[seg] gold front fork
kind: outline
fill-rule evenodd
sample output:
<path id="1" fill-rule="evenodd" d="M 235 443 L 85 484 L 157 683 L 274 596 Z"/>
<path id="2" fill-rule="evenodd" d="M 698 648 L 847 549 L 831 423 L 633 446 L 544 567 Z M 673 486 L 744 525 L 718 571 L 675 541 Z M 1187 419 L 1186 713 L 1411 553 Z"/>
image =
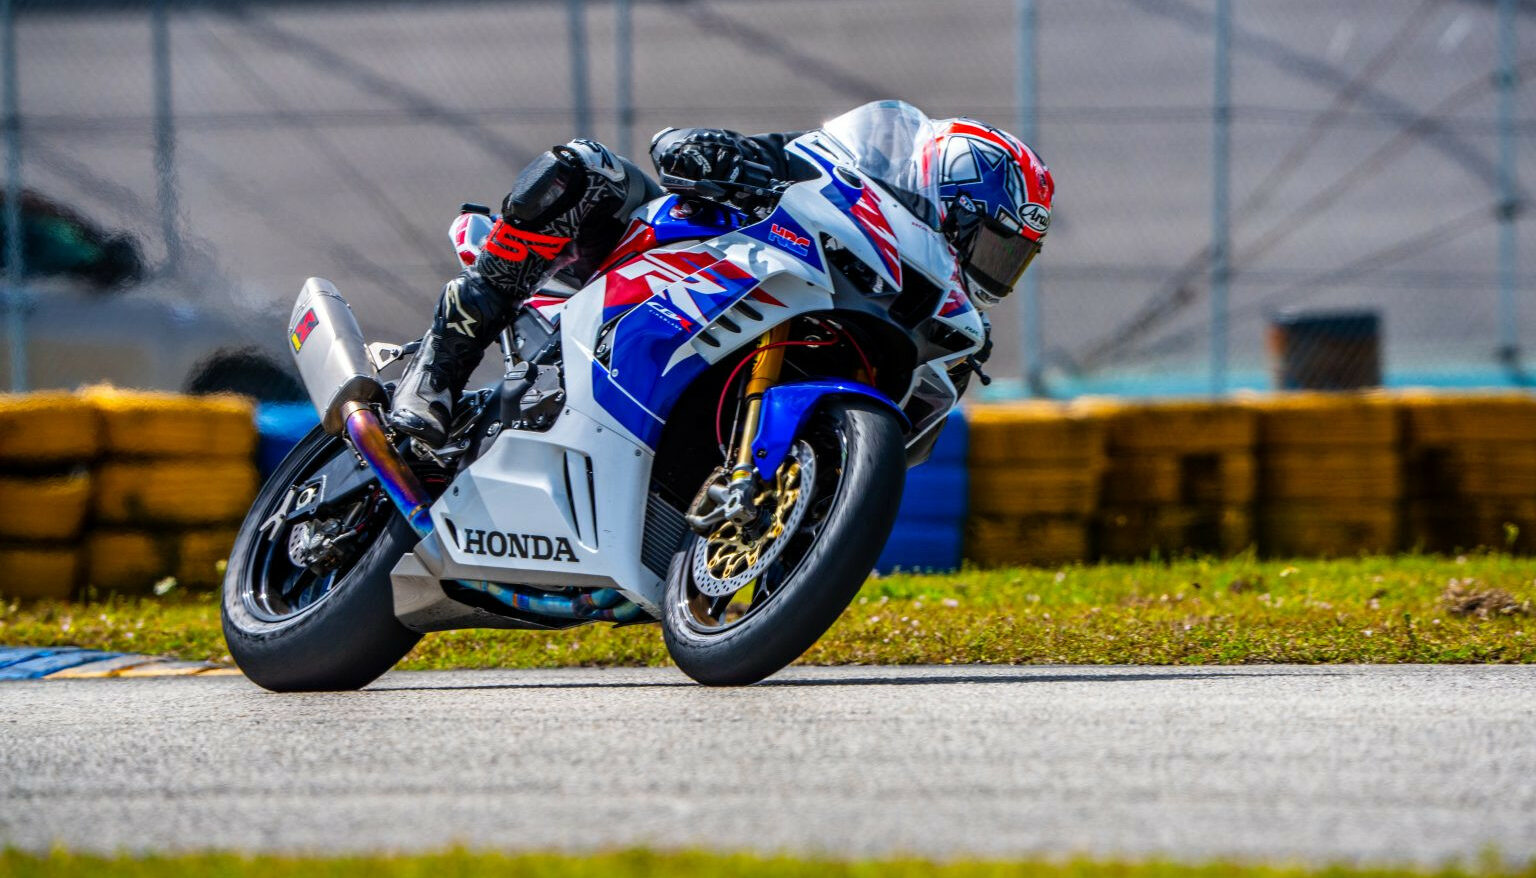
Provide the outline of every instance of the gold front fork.
<path id="1" fill-rule="evenodd" d="M 752 447 L 761 412 L 763 394 L 778 381 L 786 348 L 780 347 L 763 350 L 788 339 L 789 329 L 787 324 L 776 327 L 763 335 L 759 340 L 757 353 L 746 388 L 747 410 L 735 456 L 735 462 L 731 477 L 733 482 L 749 480 L 754 469 L 752 459 Z"/>

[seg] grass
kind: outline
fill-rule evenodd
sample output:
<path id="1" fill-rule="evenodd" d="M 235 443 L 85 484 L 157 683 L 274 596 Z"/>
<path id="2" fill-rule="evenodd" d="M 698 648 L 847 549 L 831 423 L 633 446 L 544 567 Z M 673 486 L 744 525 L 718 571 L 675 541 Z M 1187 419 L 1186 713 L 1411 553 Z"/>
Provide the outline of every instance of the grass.
<path id="1" fill-rule="evenodd" d="M 816 664 L 1073 663 L 1210 664 L 1275 663 L 1536 663 L 1536 560 L 1489 553 L 1452 558 L 1416 555 L 1338 560 L 1263 561 L 1250 557 L 1034 569 L 974 570 L 942 575 L 894 575 L 870 579 L 840 622 L 801 661 Z M 162 597 L 0 606 L 0 645 L 71 645 L 228 662 L 213 596 L 172 594 Z M 589 626 L 559 633 L 464 631 L 428 635 L 403 662 L 404 669 L 661 665 L 668 662 L 657 626 Z"/>
<path id="2" fill-rule="evenodd" d="M 935 863 L 921 860 L 889 860 L 845 861 L 735 855 L 633 851 L 584 855 L 479 853 L 458 851 L 426 855 L 322 858 L 204 854 L 133 857 L 107 857 L 59 852 L 43 855 L 0 850 L 0 874 L 22 878 L 84 878 L 160 878 L 171 875 L 196 875 L 211 878 L 284 878 L 291 876 L 410 878 L 452 878 L 456 876 L 515 875 L 531 878 L 638 878 L 703 875 L 739 878 L 902 878 L 935 875 L 939 878 L 1000 878 L 1018 876 L 1037 878 L 1340 878 L 1407 878 L 1411 876 L 1536 878 L 1536 863 L 1507 869 L 1491 858 L 1473 870 L 1452 866 L 1430 871 L 1387 868 L 1272 866 L 1219 863 L 1192 865 L 1153 861 L 1141 863 L 1084 860 L 1056 861 L 1043 860 Z"/>

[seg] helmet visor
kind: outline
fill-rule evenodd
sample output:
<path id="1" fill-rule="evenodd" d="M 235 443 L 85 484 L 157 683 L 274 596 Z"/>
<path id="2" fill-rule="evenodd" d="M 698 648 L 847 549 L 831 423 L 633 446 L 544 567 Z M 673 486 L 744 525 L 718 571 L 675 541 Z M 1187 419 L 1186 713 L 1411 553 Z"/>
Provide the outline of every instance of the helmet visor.
<path id="1" fill-rule="evenodd" d="M 1040 249 L 1040 243 L 1023 237 L 1016 231 L 1009 230 L 991 220 L 982 223 L 974 236 L 967 267 L 968 274 L 988 293 L 998 299 L 1008 295 Z"/>

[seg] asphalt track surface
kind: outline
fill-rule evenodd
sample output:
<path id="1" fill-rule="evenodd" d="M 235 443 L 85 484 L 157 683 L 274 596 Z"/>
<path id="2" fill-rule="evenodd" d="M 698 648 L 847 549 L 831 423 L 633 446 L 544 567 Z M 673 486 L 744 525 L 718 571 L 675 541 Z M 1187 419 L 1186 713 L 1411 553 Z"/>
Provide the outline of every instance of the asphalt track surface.
<path id="1" fill-rule="evenodd" d="M 435 849 L 458 842 L 478 847 L 575 850 L 646 844 L 860 856 L 908 852 L 932 856 L 1066 854 L 1425 863 L 1474 858 L 1491 848 L 1516 861 L 1536 855 L 1536 668 L 1526 667 L 1070 667 L 796 668 L 754 688 L 730 690 L 699 688 L 671 669 L 394 673 L 361 693 L 274 696 L 237 677 L 8 683 L 0 694 L 0 844 L 130 850 L 212 848 L 306 851 Z"/>

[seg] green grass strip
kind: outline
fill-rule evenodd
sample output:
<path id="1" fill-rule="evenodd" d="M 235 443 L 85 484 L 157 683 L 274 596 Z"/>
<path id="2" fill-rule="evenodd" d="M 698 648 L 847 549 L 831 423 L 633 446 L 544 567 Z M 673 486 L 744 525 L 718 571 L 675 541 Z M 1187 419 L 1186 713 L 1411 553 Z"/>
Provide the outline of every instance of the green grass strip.
<path id="1" fill-rule="evenodd" d="M 1029 860 L 937 863 L 911 859 L 845 861 L 735 855 L 633 851 L 589 855 L 517 854 L 460 851 L 412 856 L 310 858 L 208 854 L 132 857 L 108 857 L 60 852 L 43 855 L 0 851 L 0 873 L 15 878 L 161 878 L 172 875 L 196 875 L 208 878 L 284 878 L 288 876 L 414 878 L 454 878 L 462 876 L 503 875 L 532 878 L 640 878 L 706 875 L 722 878 L 905 878 L 909 876 L 939 876 L 943 878 L 1000 878 L 1018 876 L 1037 878 L 1322 878 L 1399 878 L 1403 876 L 1441 876 L 1445 878 L 1536 878 L 1536 864 L 1507 869 L 1491 859 L 1472 870 L 1450 866 L 1430 871 L 1388 868 L 1269 866 L 1217 862 L 1195 865 L 1156 861 L 1136 863 L 1078 859 L 1063 861 Z"/>
<path id="2" fill-rule="evenodd" d="M 1536 662 L 1536 561 L 1495 553 L 1455 558 L 1415 555 L 1334 560 L 1263 561 L 1250 557 L 965 572 L 939 575 L 895 575 L 870 579 L 842 619 L 802 661 L 813 664 L 1057 663 L 1222 664 L 1267 663 L 1522 663 Z M 71 645 L 228 662 L 213 596 L 173 594 L 161 598 L 115 598 L 101 601 L 0 606 L 0 645 Z M 422 669 L 664 665 L 667 661 L 659 630 L 654 625 L 619 628 L 592 625 L 560 633 L 465 631 L 427 635 L 400 667 Z"/>

